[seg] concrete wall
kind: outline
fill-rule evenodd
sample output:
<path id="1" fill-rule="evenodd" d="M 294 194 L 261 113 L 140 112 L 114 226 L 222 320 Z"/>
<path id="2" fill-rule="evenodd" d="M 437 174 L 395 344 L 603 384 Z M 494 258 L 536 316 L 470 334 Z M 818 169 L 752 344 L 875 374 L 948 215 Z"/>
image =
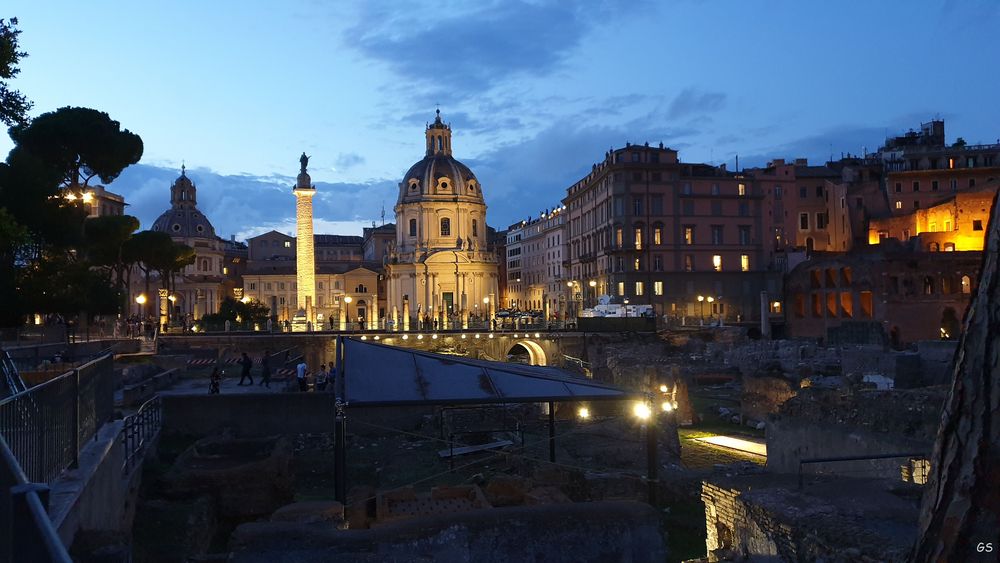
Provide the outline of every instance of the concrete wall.
<path id="1" fill-rule="evenodd" d="M 667 550 L 660 529 L 658 514 L 651 506 L 635 502 L 612 502 L 568 503 L 523 507 L 495 508 L 456 514 L 414 518 L 364 530 L 324 530 L 316 526 L 288 523 L 252 523 L 239 526 L 231 541 L 231 561 L 243 563 L 263 563 L 339 561 L 381 561 L 388 562 L 443 561 L 483 563 L 515 561 L 574 562 L 607 562 L 658 563 L 667 559 Z"/>
<path id="2" fill-rule="evenodd" d="M 162 395 L 164 431 L 196 435 L 208 435 L 230 428 L 240 437 L 333 432 L 335 420 L 334 395 L 321 393 L 281 393 L 277 394 L 202 395 Z M 387 407 L 383 408 L 348 408 L 348 432 L 359 434 L 379 432 L 373 425 L 404 429 L 416 429 L 425 416 L 434 412 L 432 407 Z"/>

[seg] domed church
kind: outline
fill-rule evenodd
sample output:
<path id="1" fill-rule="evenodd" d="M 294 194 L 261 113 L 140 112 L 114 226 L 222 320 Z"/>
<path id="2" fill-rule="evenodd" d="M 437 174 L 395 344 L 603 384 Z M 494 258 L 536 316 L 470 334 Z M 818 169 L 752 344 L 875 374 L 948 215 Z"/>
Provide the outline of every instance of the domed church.
<path id="1" fill-rule="evenodd" d="M 443 123 L 438 109 L 435 121 L 426 127 L 426 156 L 409 168 L 399 186 L 399 194 L 395 208 L 396 224 L 396 241 L 386 263 L 388 300 L 387 304 L 398 329 L 417 329 L 417 321 L 431 319 L 438 321 L 438 327 L 467 328 L 470 317 L 484 321 L 493 317 L 497 295 L 497 267 L 495 254 L 487 249 L 486 207 L 481 185 L 471 170 L 452 156 L 452 133 L 450 125 Z"/>
<path id="2" fill-rule="evenodd" d="M 209 220 L 197 207 L 197 187 L 186 174 L 186 169 L 182 165 L 181 174 L 170 187 L 170 208 L 165 211 L 154 221 L 151 230 L 167 233 L 176 242 L 192 247 L 195 251 L 195 262 L 179 272 L 175 280 L 176 288 L 171 314 L 191 314 L 194 319 L 200 319 L 204 314 L 217 312 L 220 304 L 225 295 L 225 289 L 222 285 L 226 278 L 225 255 L 225 241 L 217 236 L 214 228 Z M 154 289 L 153 295 L 147 296 L 151 303 L 150 311 L 157 310 L 157 295 Z"/>

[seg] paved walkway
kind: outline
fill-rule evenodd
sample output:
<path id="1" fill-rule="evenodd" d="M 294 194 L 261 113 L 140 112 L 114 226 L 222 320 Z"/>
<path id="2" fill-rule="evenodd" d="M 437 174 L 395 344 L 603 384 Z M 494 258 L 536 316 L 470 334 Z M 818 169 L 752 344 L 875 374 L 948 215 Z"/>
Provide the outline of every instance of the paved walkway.
<path id="1" fill-rule="evenodd" d="M 714 436 L 695 438 L 694 440 L 715 446 L 730 449 L 749 454 L 760 456 L 766 458 L 767 454 L 766 444 L 761 440 L 752 439 L 752 438 L 718 435 Z"/>

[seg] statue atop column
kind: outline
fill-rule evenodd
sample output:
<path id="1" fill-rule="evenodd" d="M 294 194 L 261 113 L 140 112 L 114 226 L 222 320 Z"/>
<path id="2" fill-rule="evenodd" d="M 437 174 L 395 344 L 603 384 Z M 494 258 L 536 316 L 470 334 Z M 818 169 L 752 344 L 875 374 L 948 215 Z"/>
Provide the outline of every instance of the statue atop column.
<path id="1" fill-rule="evenodd" d="M 300 172 L 302 173 L 306 173 L 306 171 L 310 157 L 308 156 L 303 152 L 300 158 L 300 163 L 301 167 Z"/>

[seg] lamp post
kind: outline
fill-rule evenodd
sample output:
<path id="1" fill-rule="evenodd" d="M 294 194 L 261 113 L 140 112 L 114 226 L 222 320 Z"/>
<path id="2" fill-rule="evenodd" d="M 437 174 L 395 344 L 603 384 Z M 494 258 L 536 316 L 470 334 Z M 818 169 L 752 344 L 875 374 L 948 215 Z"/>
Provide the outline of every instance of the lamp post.
<path id="1" fill-rule="evenodd" d="M 697 301 L 699 302 L 700 312 L 700 322 L 703 326 L 704 320 L 704 303 L 705 297 L 701 295 L 697 295 Z"/>
<path id="2" fill-rule="evenodd" d="M 706 299 L 710 306 L 710 317 L 714 317 L 713 307 L 712 303 L 716 300 L 711 296 L 708 296 Z"/>
<path id="3" fill-rule="evenodd" d="M 145 294 L 140 294 L 135 298 L 135 302 L 139 305 L 138 310 L 138 315 L 143 318 L 144 314 L 144 306 L 147 300 Z"/>
<path id="4" fill-rule="evenodd" d="M 482 301 L 483 303 L 483 316 L 486 320 L 485 321 L 485 329 L 492 329 L 492 320 L 491 316 L 489 312 L 490 297 L 483 297 Z"/>
<path id="5" fill-rule="evenodd" d="M 625 318 L 628 318 L 628 309 L 629 299 L 625 298 L 623 301 L 625 310 Z"/>
<path id="6" fill-rule="evenodd" d="M 353 301 L 352 296 L 348 295 L 343 298 L 345 305 L 345 316 L 347 320 L 348 323 L 350 323 L 349 305 Z"/>
<path id="7" fill-rule="evenodd" d="M 596 280 L 591 280 L 587 283 L 591 289 L 592 299 L 591 303 L 591 307 L 595 307 L 597 303 L 596 302 L 596 288 L 597 284 Z"/>

